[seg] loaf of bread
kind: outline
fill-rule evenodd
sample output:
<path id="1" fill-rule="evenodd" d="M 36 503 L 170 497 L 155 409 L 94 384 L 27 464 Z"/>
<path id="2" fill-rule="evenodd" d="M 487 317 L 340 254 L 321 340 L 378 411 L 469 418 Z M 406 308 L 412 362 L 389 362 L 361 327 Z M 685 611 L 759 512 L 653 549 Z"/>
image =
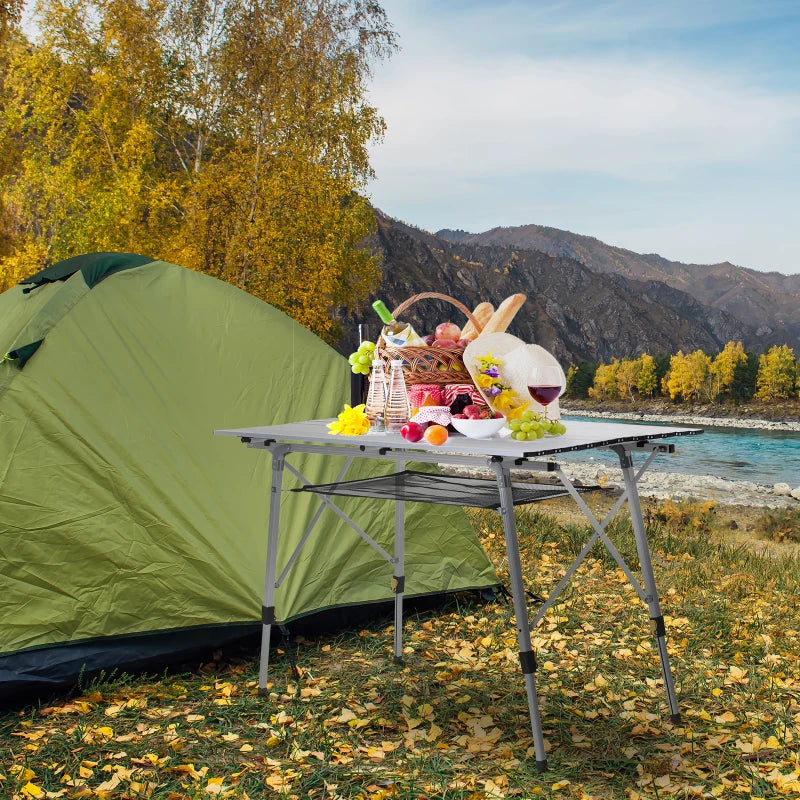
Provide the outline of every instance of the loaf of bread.
<path id="1" fill-rule="evenodd" d="M 498 307 L 483 328 L 482 334 L 496 333 L 505 332 L 516 314 L 526 301 L 526 295 L 520 293 L 511 296 L 505 299 Z"/>
<path id="2" fill-rule="evenodd" d="M 477 319 L 481 326 L 483 328 L 494 312 L 494 306 L 489 302 L 482 302 L 477 306 L 473 312 L 473 316 Z M 473 339 L 479 334 L 470 320 L 468 321 L 462 330 L 461 339 Z"/>

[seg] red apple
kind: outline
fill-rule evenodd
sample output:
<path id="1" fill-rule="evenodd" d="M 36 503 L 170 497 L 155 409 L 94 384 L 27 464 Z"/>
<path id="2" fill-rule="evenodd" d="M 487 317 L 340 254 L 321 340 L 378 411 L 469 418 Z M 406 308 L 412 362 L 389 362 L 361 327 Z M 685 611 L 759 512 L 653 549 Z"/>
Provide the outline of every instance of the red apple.
<path id="1" fill-rule="evenodd" d="M 408 422 L 400 428 L 400 433 L 403 438 L 411 442 L 417 442 L 422 439 L 425 431 L 425 426 L 419 424 L 414 422 Z"/>
<path id="2" fill-rule="evenodd" d="M 422 337 L 426 345 L 431 346 L 433 345 L 436 338 L 433 334 Z"/>
<path id="3" fill-rule="evenodd" d="M 470 344 L 472 340 L 470 339 L 462 339 L 464 338 L 457 340 L 457 345 L 459 349 L 464 349 Z"/>
<path id="4" fill-rule="evenodd" d="M 456 340 L 448 339 L 444 339 L 438 338 L 434 342 L 435 347 L 455 349 L 459 347 Z"/>
<path id="5" fill-rule="evenodd" d="M 451 322 L 445 322 L 438 325 L 435 331 L 436 338 L 444 340 L 447 339 L 457 341 L 461 336 L 461 330 L 458 326 Z"/>

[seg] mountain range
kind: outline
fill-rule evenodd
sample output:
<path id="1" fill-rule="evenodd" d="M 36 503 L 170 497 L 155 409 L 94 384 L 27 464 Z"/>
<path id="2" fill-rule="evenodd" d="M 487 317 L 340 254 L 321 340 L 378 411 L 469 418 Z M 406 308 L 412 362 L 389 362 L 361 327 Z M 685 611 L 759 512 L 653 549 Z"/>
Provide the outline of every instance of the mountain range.
<path id="1" fill-rule="evenodd" d="M 439 292 L 457 298 L 470 308 L 487 299 L 497 306 L 505 297 L 522 291 L 529 298 L 510 326 L 509 332 L 549 349 L 564 363 L 635 356 L 645 351 L 654 355 L 701 349 L 717 353 L 729 340 L 742 341 L 747 349 L 761 353 L 773 344 L 788 344 L 800 351 L 800 276 L 761 273 L 729 265 L 691 265 L 611 247 L 597 240 L 563 231 L 531 225 L 518 228 L 499 228 L 479 234 L 445 230 L 434 234 L 404 223 L 376 210 L 377 227 L 368 244 L 380 259 L 381 281 L 376 294 L 392 309 L 411 296 L 424 292 Z M 421 332 L 430 332 L 442 321 L 464 322 L 463 314 L 444 301 L 424 298 L 403 314 Z M 357 323 L 368 322 L 373 340 L 382 326 L 369 305 L 375 297 L 340 320 L 346 333 L 340 349 L 346 351 L 357 343 Z"/>
<path id="2" fill-rule="evenodd" d="M 454 243 L 496 246 L 539 251 L 555 256 L 573 258 L 597 273 L 613 274 L 640 281 L 660 281 L 673 288 L 690 295 L 709 307 L 727 312 L 755 330 L 756 340 L 749 342 L 756 349 L 762 349 L 765 343 L 788 343 L 796 348 L 800 337 L 800 274 L 786 275 L 776 272 L 762 272 L 737 266 L 728 262 L 706 265 L 676 262 L 655 254 L 639 254 L 626 249 L 609 245 L 595 238 L 540 225 L 527 225 L 516 227 L 499 227 L 477 234 L 444 229 L 438 232 L 436 236 Z"/>

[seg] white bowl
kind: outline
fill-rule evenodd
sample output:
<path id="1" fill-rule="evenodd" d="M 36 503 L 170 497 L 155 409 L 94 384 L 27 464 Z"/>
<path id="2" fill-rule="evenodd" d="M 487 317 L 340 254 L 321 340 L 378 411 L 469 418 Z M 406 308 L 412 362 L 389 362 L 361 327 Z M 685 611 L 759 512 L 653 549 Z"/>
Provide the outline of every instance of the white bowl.
<path id="1" fill-rule="evenodd" d="M 506 421 L 504 417 L 500 417 L 495 419 L 462 419 L 453 417 L 451 423 L 456 430 L 469 438 L 480 439 L 486 439 L 491 437 L 499 431 L 505 425 Z"/>

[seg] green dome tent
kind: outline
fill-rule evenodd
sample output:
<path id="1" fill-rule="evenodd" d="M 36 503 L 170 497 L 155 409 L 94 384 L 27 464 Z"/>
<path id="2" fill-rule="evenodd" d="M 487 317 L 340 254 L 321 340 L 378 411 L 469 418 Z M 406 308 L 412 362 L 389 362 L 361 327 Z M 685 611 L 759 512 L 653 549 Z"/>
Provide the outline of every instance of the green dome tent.
<path id="1" fill-rule="evenodd" d="M 0 296 L 0 434 L 0 592 L 3 598 L 3 623 L 0 627 L 0 697 L 25 689 L 43 690 L 72 682 L 81 670 L 144 667 L 188 653 L 199 645 L 216 646 L 259 630 L 265 559 L 270 457 L 213 435 L 213 429 L 334 416 L 350 396 L 347 362 L 319 339 L 273 307 L 216 279 L 167 263 L 129 254 L 104 253 L 76 257 L 52 266 Z M 281 620 L 391 599 L 391 567 L 332 512 L 326 511 L 278 595 L 276 604 Z M 497 577 L 461 509 L 408 505 L 407 597 L 494 585 Z M 383 546 L 391 546 L 393 507 L 350 497 L 340 505 Z M 285 563 L 316 510 L 318 500 L 302 492 L 290 496 L 290 521 L 283 527 L 279 563 Z M 315 484 L 335 480 L 340 460 L 305 457 L 294 462 Z M 377 465 L 361 462 L 349 476 L 377 474 Z"/>

